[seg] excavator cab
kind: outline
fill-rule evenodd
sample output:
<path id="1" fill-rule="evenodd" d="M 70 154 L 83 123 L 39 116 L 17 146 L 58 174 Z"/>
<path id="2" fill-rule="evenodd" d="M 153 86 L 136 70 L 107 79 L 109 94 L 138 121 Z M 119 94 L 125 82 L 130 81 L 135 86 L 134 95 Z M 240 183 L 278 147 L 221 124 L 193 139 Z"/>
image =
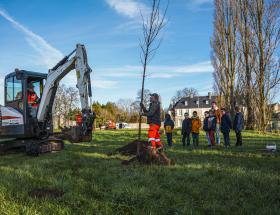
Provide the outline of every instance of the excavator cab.
<path id="1" fill-rule="evenodd" d="M 71 71 L 76 69 L 77 84 L 76 86 L 79 91 L 82 113 L 82 121 L 81 125 L 76 126 L 70 129 L 70 136 L 73 136 L 73 132 L 76 131 L 76 140 L 91 140 L 92 136 L 92 129 L 95 116 L 91 109 L 92 98 L 90 73 L 93 72 L 88 64 L 86 49 L 84 45 L 78 43 L 75 48 L 70 54 L 66 56 L 45 74 L 16 69 L 14 72 L 6 76 L 5 81 L 5 106 L 0 106 L 0 138 L 13 138 L 20 142 L 34 140 L 38 146 L 43 142 L 49 142 L 52 135 L 53 135 L 52 114 L 56 94 L 60 81 Z"/>
<path id="2" fill-rule="evenodd" d="M 35 130 L 33 126 L 37 124 L 37 118 L 36 118 L 41 96 L 42 96 L 44 84 L 48 74 L 39 73 L 16 69 L 15 72 L 11 73 L 5 77 L 5 106 L 0 106 L 0 136 L 20 138 L 25 137 L 23 138 L 35 136 L 34 135 Z"/>

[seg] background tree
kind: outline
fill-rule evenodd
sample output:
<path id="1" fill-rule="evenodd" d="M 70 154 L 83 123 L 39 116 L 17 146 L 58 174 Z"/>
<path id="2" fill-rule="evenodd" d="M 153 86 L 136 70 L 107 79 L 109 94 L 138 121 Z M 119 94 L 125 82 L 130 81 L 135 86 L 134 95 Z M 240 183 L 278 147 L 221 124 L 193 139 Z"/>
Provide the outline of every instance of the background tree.
<path id="1" fill-rule="evenodd" d="M 56 95 L 54 105 L 54 115 L 58 122 L 58 125 L 68 126 L 69 124 L 68 122 L 71 111 L 78 108 L 79 94 L 78 90 L 76 88 L 70 87 L 66 87 L 65 85 L 61 85 L 60 87 L 59 85 Z M 63 123 L 61 123 L 61 120 L 63 120 Z"/>
<path id="2" fill-rule="evenodd" d="M 237 72 L 236 68 L 237 68 L 238 53 L 237 48 L 237 32 L 238 12 L 237 8 L 238 2 L 230 0 L 215 0 L 214 27 L 214 32 L 213 36 L 211 40 L 211 45 L 213 49 L 212 58 L 212 62 L 214 69 L 214 79 L 216 83 L 216 88 L 219 92 L 224 98 L 225 102 L 224 106 L 226 106 L 230 111 L 233 115 L 235 104 L 236 106 L 235 92 L 235 88 Z"/>
<path id="3" fill-rule="evenodd" d="M 171 102 L 173 104 L 174 104 L 180 100 L 181 98 L 194 96 L 198 96 L 198 90 L 194 88 L 185 88 L 181 90 L 179 90 L 177 91 L 175 96 L 172 97 Z"/>
<path id="4" fill-rule="evenodd" d="M 279 52 L 280 36 L 280 0 L 240 0 L 236 1 L 230 0 L 215 0 L 214 29 L 213 36 L 211 40 L 212 51 L 212 62 L 214 69 L 214 77 L 215 83 L 214 88 L 224 102 L 225 106 L 232 110 L 236 104 L 243 105 L 246 107 L 247 119 L 247 129 L 253 129 L 255 125 L 264 132 L 268 123 L 271 118 L 270 113 L 271 104 L 279 88 L 280 78 L 279 72 L 280 68 Z"/>
<path id="5" fill-rule="evenodd" d="M 268 109 L 268 104 L 273 97 L 273 90 L 276 88 L 280 81 L 279 72 L 279 58 L 276 54 L 276 51 L 279 51 L 280 35 L 280 24 L 279 20 L 280 0 L 263 1 L 265 0 L 255 0 L 254 3 L 249 5 L 249 11 L 252 27 L 252 31 L 254 35 L 254 41 L 252 45 L 254 45 L 254 54 L 256 57 L 256 62 L 254 67 L 254 71 L 256 79 L 256 85 L 257 91 L 256 98 L 259 116 L 259 121 L 260 129 L 264 132 L 266 128 L 268 121 L 269 110 Z"/>
<path id="6" fill-rule="evenodd" d="M 169 0 L 168 2 L 163 14 L 162 15 L 160 11 L 161 5 L 161 0 L 152 0 L 152 5 L 151 10 L 148 15 L 147 17 L 144 17 L 141 12 L 142 18 L 142 26 L 143 38 L 140 42 L 141 53 L 140 58 L 141 56 L 141 61 L 143 68 L 142 82 L 141 93 L 141 97 L 140 101 L 143 102 L 144 98 L 145 80 L 147 71 L 147 67 L 148 65 L 151 61 L 155 54 L 156 50 L 160 47 L 161 41 L 160 37 L 159 39 L 159 34 L 166 24 L 166 13 L 168 8 Z M 141 135 L 141 125 L 142 119 L 141 110 L 139 113 L 139 123 L 138 138 L 140 141 Z"/>
<path id="7" fill-rule="evenodd" d="M 142 95 L 142 90 L 139 90 L 137 94 L 136 101 L 135 101 L 138 107 L 138 110 L 140 110 L 140 106 L 141 100 L 142 102 L 146 107 L 149 106 L 150 102 L 150 95 L 152 92 L 148 89 L 144 89 L 143 93 Z"/>
<path id="8" fill-rule="evenodd" d="M 255 61 L 253 52 L 253 48 L 250 42 L 254 40 L 253 36 L 252 31 L 251 21 L 249 11 L 249 5 L 254 3 L 252 0 L 239 0 L 238 4 L 239 18 L 238 16 L 239 21 L 238 25 L 239 35 L 239 40 L 240 62 L 239 70 L 240 72 L 238 80 L 241 86 L 241 90 L 239 91 L 239 95 L 244 96 L 245 100 L 244 104 L 247 108 L 247 129 L 254 129 L 255 122 L 254 109 L 253 110 L 254 102 L 254 98 L 253 94 L 254 90 L 253 85 L 254 85 L 253 81 L 254 81 L 252 73 L 253 73 L 253 68 Z"/>

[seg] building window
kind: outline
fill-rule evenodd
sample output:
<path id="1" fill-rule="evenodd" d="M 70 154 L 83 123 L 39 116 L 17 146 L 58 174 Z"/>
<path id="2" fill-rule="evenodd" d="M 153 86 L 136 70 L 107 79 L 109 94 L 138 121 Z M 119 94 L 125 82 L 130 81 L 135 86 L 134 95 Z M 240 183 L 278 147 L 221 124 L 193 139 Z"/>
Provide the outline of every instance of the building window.
<path id="1" fill-rule="evenodd" d="M 178 109 L 177 112 L 177 116 L 182 116 L 182 109 Z"/>

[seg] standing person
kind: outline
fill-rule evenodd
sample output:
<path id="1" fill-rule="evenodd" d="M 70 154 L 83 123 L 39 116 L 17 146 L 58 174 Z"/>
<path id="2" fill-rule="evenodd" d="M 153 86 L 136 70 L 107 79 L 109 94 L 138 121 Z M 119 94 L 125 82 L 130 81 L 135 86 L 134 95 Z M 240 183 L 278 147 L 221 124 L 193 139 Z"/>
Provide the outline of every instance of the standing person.
<path id="1" fill-rule="evenodd" d="M 215 146 L 216 142 L 215 144 L 215 133 L 217 125 L 217 120 L 215 114 L 213 110 L 210 110 L 209 113 L 208 125 L 209 129 L 209 137 L 211 144 L 211 146 Z"/>
<path id="2" fill-rule="evenodd" d="M 150 150 L 150 156 L 153 158 L 159 158 L 159 155 L 160 156 L 168 166 L 171 162 L 167 157 L 163 151 L 163 146 L 161 143 L 159 130 L 161 125 L 161 109 L 159 99 L 159 95 L 155 93 L 151 94 L 150 95 L 150 103 L 148 111 L 143 104 L 144 103 L 140 103 L 141 109 L 143 111 L 142 115 L 147 117 L 147 124 L 149 124 L 148 138 L 149 144 L 150 142 L 150 147 L 149 152 Z"/>
<path id="3" fill-rule="evenodd" d="M 236 106 L 235 109 L 236 113 L 233 125 L 233 129 L 235 130 L 236 136 L 236 146 L 242 146 L 242 135 L 241 133 L 244 128 L 244 117 L 240 110 L 240 107 Z"/>
<path id="4" fill-rule="evenodd" d="M 222 116 L 221 111 L 218 107 L 216 101 L 214 101 L 211 103 L 212 109 L 214 112 L 214 114 L 216 118 L 216 127 L 215 131 L 216 137 L 216 143 L 219 144 L 220 144 L 220 132 L 221 118 Z"/>
<path id="5" fill-rule="evenodd" d="M 167 139 L 168 145 L 169 146 L 171 147 L 172 145 L 172 132 L 174 128 L 174 122 L 171 118 L 170 114 L 166 114 L 165 116 L 164 127 Z"/>
<path id="6" fill-rule="evenodd" d="M 200 119 L 197 115 L 197 111 L 195 111 L 193 112 L 192 121 L 192 136 L 193 144 L 194 146 L 198 146 L 199 144 L 199 133 L 201 125 L 201 123 Z"/>
<path id="7" fill-rule="evenodd" d="M 222 114 L 221 123 L 221 132 L 223 133 L 224 141 L 224 145 L 226 148 L 230 146 L 230 130 L 232 127 L 232 122 L 230 117 L 228 113 L 227 113 L 225 108 L 222 108 L 221 110 Z"/>
<path id="8" fill-rule="evenodd" d="M 204 114 L 205 117 L 203 123 L 203 130 L 204 130 L 206 134 L 206 138 L 208 142 L 208 147 L 211 147 L 211 143 L 209 131 L 210 131 L 209 124 L 209 116 L 210 118 L 209 113 L 209 111 L 205 111 Z"/>
<path id="9" fill-rule="evenodd" d="M 185 113 L 184 116 L 185 118 L 182 123 L 182 128 L 181 132 L 182 136 L 182 143 L 184 148 L 186 144 L 186 138 L 187 140 L 187 146 L 191 145 L 190 144 L 190 135 L 192 128 L 192 121 L 190 117 L 189 119 L 189 113 Z"/>

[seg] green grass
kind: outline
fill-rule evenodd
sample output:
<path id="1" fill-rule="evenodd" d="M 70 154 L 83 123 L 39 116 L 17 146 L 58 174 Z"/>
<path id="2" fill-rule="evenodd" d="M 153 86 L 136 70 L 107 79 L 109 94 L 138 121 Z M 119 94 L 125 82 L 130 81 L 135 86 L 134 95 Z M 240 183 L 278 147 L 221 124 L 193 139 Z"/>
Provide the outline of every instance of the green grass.
<path id="1" fill-rule="evenodd" d="M 0 156 L 0 214 L 76 214 L 197 214 L 279 214 L 280 200 L 280 158 L 278 153 L 271 155 L 255 150 L 263 148 L 266 143 L 277 143 L 280 148 L 280 136 L 271 134 L 263 135 L 254 132 L 244 132 L 244 145 L 243 149 L 232 148 L 227 150 L 222 147 L 212 150 L 205 148 L 206 142 L 203 134 L 201 134 L 201 146 L 196 149 L 191 147 L 184 150 L 180 144 L 180 137 L 177 133 L 174 138 L 178 141 L 173 148 L 166 150 L 169 157 L 175 161 L 176 165 L 168 167 L 152 165 L 153 166 L 141 166 L 137 164 L 126 166 L 121 165 L 121 161 L 129 158 L 121 155 L 108 156 L 105 154 L 135 139 L 136 131 L 99 131 L 94 134 L 94 144 L 66 144 L 66 149 L 58 153 L 46 154 L 39 157 L 28 157 L 23 154 Z M 29 193 L 33 190 L 39 188 L 49 188 L 63 191 L 64 195 L 59 198 L 48 197 L 42 198 L 31 197 Z"/>

